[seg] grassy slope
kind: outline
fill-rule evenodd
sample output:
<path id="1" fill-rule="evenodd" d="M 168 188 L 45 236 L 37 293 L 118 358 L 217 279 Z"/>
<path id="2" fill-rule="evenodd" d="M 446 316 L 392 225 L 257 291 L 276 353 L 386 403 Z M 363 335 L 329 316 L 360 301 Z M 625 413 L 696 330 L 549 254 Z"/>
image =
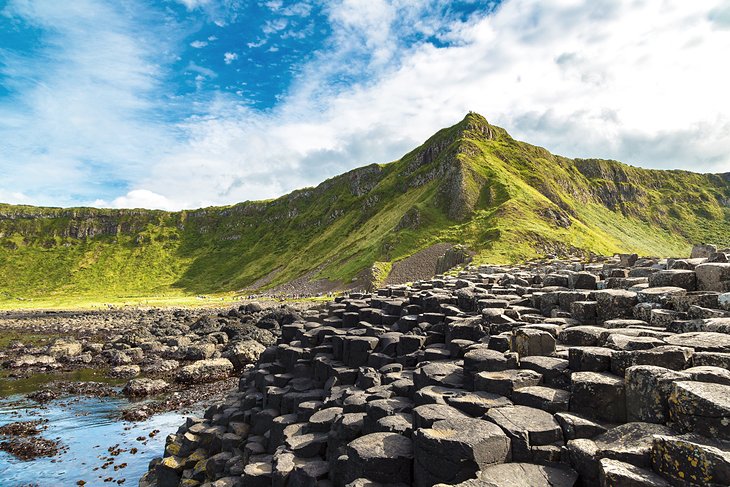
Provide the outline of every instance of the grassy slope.
<path id="1" fill-rule="evenodd" d="M 123 299 L 138 296 L 175 296 L 240 290 L 277 269 L 269 286 L 289 281 L 316 269 L 315 275 L 345 284 L 377 262 L 380 275 L 391 263 L 439 241 L 463 242 L 478 253 L 478 261 L 510 262 L 547 254 L 587 251 L 603 254 L 625 251 L 656 255 L 684 255 L 692 242 L 709 241 L 730 246 L 730 182 L 719 177 L 676 171 L 649 171 L 611 161 L 571 160 L 553 155 L 543 149 L 513 140 L 504 130 L 488 125 L 482 117 L 471 113 L 464 121 L 431 137 L 425 144 L 394 163 L 361 168 L 275 200 L 175 213 L 139 210 L 51 209 L 0 205 L 0 293 L 9 300 L 21 297 L 105 297 Z"/>

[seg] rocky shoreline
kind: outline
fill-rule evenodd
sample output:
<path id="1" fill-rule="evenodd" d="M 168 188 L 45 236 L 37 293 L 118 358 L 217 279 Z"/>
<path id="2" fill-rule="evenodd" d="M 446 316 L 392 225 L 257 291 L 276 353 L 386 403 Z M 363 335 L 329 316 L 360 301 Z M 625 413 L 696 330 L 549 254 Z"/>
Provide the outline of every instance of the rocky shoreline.
<path id="1" fill-rule="evenodd" d="M 220 400 L 237 385 L 236 374 L 257 358 L 259 353 L 276 341 L 279 320 L 286 324 L 302 318 L 295 307 L 278 305 L 265 307 L 257 303 L 250 303 L 233 309 L 123 309 L 96 311 L 58 312 L 30 311 L 0 313 L 0 332 L 17 338 L 0 351 L 0 370 L 3 374 L 4 390 L 13 391 L 13 385 L 45 375 L 54 379 L 24 396 L 41 406 L 60 397 L 72 401 L 80 397 L 109 397 L 124 395 L 131 401 L 120 417 L 126 421 L 142 421 L 158 413 L 174 411 L 184 413 L 200 409 L 201 404 Z M 23 460 L 55 455 L 64 450 L 60 443 L 43 438 L 38 431 L 21 435 L 23 421 L 6 425 L 0 432 L 0 448 Z M 80 374 L 92 380 L 72 380 Z"/>
<path id="2" fill-rule="evenodd" d="M 630 254 L 594 262 L 556 261 L 509 267 L 471 267 L 458 275 L 381 289 L 375 293 L 338 298 L 321 310 L 303 311 L 299 319 L 278 321 L 280 336 L 261 352 L 255 367 L 243 368 L 237 393 L 208 408 L 203 418 L 190 417 L 168 441 L 163 457 L 152 462 L 141 486 L 377 486 L 381 485 L 542 486 L 729 486 L 730 480 L 730 252 L 698 247 L 691 259 L 642 259 Z"/>

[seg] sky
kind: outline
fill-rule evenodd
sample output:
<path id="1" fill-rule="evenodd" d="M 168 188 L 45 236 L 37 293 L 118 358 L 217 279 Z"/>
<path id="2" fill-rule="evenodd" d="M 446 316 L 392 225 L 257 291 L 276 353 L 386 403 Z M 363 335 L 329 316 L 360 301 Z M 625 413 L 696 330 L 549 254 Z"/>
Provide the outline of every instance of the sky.
<path id="1" fill-rule="evenodd" d="M 396 160 L 441 128 L 455 124 L 469 111 L 476 111 L 514 136 L 564 156 L 614 159 L 642 167 L 730 173 L 730 2 L 719 0 L 506 0 L 501 2 L 466 0 L 267 0 L 0 0 L 0 202 L 52 206 L 146 207 L 173 210 L 272 198 L 366 164 Z"/>

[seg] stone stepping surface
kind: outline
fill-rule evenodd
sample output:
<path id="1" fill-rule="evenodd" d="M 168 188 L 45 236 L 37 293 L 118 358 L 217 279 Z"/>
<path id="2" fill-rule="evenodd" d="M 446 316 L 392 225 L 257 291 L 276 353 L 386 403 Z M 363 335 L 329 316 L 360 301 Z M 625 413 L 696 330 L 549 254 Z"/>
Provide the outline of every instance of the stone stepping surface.
<path id="1" fill-rule="evenodd" d="M 692 259 L 653 259 L 624 254 L 591 262 L 551 260 L 518 266 L 475 266 L 451 275 L 365 293 L 351 293 L 291 318 L 283 312 L 279 321 L 268 319 L 260 325 L 278 338 L 276 344 L 256 351 L 256 366 L 242 367 L 238 391 L 207 409 L 203 418 L 191 418 L 168 438 L 164 457 L 153 461 L 141 486 L 421 486 L 571 487 L 576 486 L 730 486 L 730 252 L 717 252 L 705 246 L 696 248 Z"/>

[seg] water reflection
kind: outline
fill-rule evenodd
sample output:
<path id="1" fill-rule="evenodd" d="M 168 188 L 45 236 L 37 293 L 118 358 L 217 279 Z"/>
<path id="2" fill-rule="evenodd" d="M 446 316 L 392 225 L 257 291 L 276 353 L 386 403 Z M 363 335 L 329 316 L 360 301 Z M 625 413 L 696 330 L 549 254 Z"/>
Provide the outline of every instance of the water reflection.
<path id="1" fill-rule="evenodd" d="M 0 425 L 12 422 L 48 419 L 47 428 L 42 434 L 44 438 L 59 439 L 68 449 L 56 458 L 44 458 L 23 462 L 4 452 L 0 452 L 0 485 L 9 487 L 31 484 L 42 486 L 76 485 L 77 481 L 84 480 L 87 486 L 98 485 L 115 485 L 104 481 L 116 482 L 126 479 L 124 485 L 137 485 L 138 479 L 146 472 L 149 461 L 162 453 L 166 435 L 175 432 L 185 417 L 177 413 L 160 414 L 144 422 L 128 423 L 119 420 L 120 410 L 129 403 L 123 398 L 68 397 L 54 400 L 40 407 L 35 403 L 18 395 L 14 395 L 0 399 Z M 110 449 L 120 451 L 116 456 L 110 453 Z M 160 430 L 156 435 L 150 436 L 155 430 Z M 118 467 L 126 463 L 125 469 Z"/>

